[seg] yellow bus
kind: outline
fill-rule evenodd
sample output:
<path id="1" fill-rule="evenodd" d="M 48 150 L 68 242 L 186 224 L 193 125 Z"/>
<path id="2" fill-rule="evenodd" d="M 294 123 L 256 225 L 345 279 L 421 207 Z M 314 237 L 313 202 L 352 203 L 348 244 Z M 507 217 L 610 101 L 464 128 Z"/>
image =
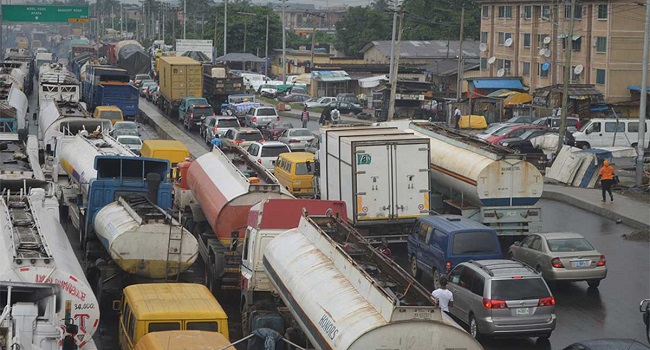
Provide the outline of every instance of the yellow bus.
<path id="1" fill-rule="evenodd" d="M 314 154 L 307 152 L 292 152 L 288 153 L 283 153 L 279 155 L 275 163 L 274 174 L 282 186 L 283 186 L 296 197 L 313 197 L 314 193 L 314 187 L 313 183 L 315 170 L 314 158 Z"/>
<path id="2" fill-rule="evenodd" d="M 229 345 L 230 341 L 220 333 L 200 331 L 164 331 L 160 332 L 147 333 L 136 345 L 135 350 L 184 350 L 188 349 L 197 350 L 217 350 L 222 349 L 231 350 L 235 350 L 235 347 L 224 348 Z"/>
<path id="3" fill-rule="evenodd" d="M 182 283 L 154 283 L 152 284 L 136 284 L 124 288 L 122 300 L 117 302 L 114 308 L 120 310 L 119 329 L 119 341 L 121 350 L 133 350 L 143 337 L 149 333 L 165 331 L 191 330 L 221 333 L 227 340 L 229 339 L 227 315 L 212 293 L 204 286 L 200 284 Z"/>

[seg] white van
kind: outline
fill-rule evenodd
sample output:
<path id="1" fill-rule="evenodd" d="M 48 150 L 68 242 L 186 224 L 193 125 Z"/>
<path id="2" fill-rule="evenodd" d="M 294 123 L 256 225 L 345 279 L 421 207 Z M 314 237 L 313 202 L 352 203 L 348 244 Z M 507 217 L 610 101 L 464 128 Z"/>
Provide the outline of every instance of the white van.
<path id="1" fill-rule="evenodd" d="M 586 149 L 596 147 L 636 147 L 638 141 L 639 119 L 617 119 L 593 118 L 578 131 L 573 133 L 576 147 Z M 650 134 L 648 131 L 648 122 L 645 122 L 645 141 L 650 143 Z"/>
<path id="2" fill-rule="evenodd" d="M 268 77 L 262 74 L 252 73 L 241 73 L 240 75 L 243 79 L 244 80 L 244 84 L 247 88 L 249 87 L 256 91 L 258 90 L 260 86 L 264 85 L 267 81 L 271 80 Z"/>

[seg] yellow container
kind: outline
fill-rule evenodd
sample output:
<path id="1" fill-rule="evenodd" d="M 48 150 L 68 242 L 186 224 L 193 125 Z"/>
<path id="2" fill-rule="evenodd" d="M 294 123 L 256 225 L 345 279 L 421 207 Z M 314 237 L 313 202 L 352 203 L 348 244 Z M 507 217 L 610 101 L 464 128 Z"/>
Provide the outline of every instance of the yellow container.
<path id="1" fill-rule="evenodd" d="M 119 121 L 124 121 L 122 110 L 116 106 L 97 106 L 93 113 L 93 117 L 97 119 L 105 119 L 109 120 L 114 124 Z"/>
<path id="2" fill-rule="evenodd" d="M 168 101 L 179 101 L 186 97 L 202 97 L 202 82 L 203 76 L 201 63 L 188 57 L 180 56 L 182 57 L 160 57 L 157 61 L 158 65 L 160 92 Z"/>
<path id="3" fill-rule="evenodd" d="M 218 332 L 227 340 L 229 339 L 227 315 L 220 304 L 208 289 L 201 284 L 181 283 L 154 283 L 150 284 L 137 284 L 126 287 L 123 291 L 123 296 L 119 305 L 120 314 L 119 321 L 119 341 L 121 350 L 133 350 L 146 334 L 164 331 L 195 331 Z"/>
<path id="4" fill-rule="evenodd" d="M 184 350 L 188 349 L 199 350 L 217 350 L 225 348 L 227 350 L 235 350 L 235 347 L 224 348 L 231 343 L 222 334 L 213 332 L 197 331 L 164 331 L 146 334 L 137 344 L 135 350 Z"/>
<path id="5" fill-rule="evenodd" d="M 172 178 L 176 178 L 176 169 L 177 163 L 184 161 L 191 155 L 187 147 L 179 141 L 173 140 L 144 140 L 142 145 L 141 154 L 142 157 L 146 157 L 164 159 L 168 160 L 170 163 L 170 175 Z"/>
<path id="6" fill-rule="evenodd" d="M 307 152 L 292 152 L 290 153 L 283 153 L 278 156 L 275 164 L 274 173 L 280 184 L 297 197 L 312 197 L 314 194 L 314 186 L 313 184 L 315 168 L 314 159 L 314 154 Z"/>

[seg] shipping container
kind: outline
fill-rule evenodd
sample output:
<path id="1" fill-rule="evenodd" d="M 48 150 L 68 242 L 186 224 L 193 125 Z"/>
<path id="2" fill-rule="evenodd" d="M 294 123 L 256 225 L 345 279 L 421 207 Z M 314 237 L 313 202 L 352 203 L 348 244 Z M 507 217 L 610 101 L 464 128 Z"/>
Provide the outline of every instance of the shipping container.
<path id="1" fill-rule="evenodd" d="M 161 57 L 158 62 L 160 94 L 158 101 L 158 105 L 163 111 L 169 115 L 176 114 L 181 101 L 184 97 L 202 97 L 202 86 L 203 80 L 201 63 L 188 57 Z"/>

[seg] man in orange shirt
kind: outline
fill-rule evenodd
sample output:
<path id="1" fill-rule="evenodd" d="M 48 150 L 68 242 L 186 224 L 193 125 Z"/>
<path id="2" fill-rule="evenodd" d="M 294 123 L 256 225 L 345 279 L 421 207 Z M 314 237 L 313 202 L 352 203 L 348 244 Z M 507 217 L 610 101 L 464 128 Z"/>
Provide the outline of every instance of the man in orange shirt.
<path id="1" fill-rule="evenodd" d="M 598 179 L 601 181 L 602 197 L 602 201 L 605 202 L 606 200 L 606 192 L 609 193 L 611 201 L 613 201 L 613 196 L 611 188 L 615 181 L 614 182 L 615 171 L 613 167 L 609 163 L 607 160 L 604 160 L 603 165 L 599 171 Z"/>

